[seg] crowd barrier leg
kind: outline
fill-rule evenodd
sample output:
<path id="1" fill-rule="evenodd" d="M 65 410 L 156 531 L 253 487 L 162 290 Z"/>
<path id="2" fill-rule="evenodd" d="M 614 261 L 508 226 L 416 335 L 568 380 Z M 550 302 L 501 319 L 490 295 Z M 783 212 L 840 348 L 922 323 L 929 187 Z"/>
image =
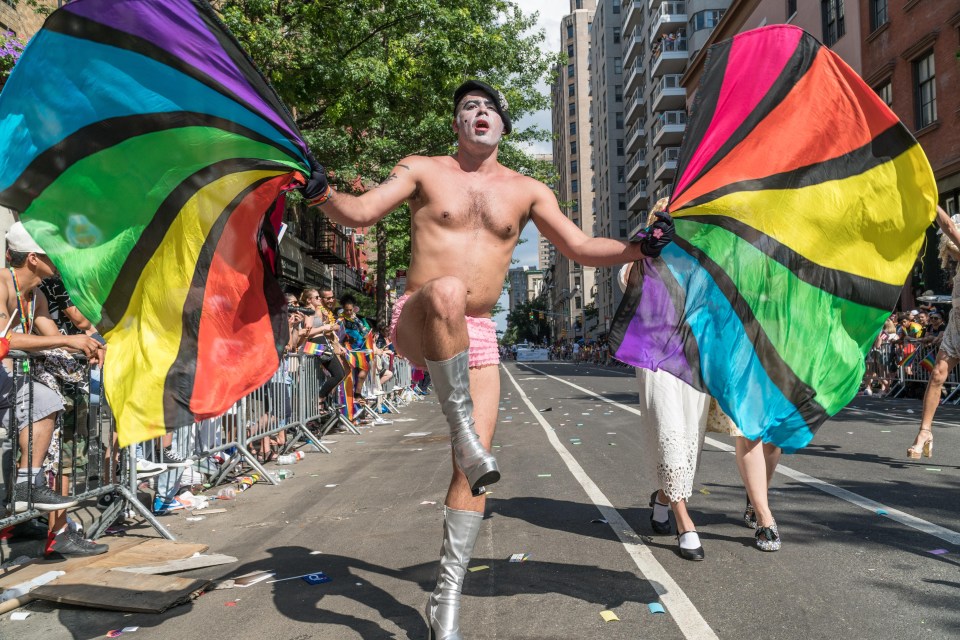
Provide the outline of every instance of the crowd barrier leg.
<path id="1" fill-rule="evenodd" d="M 121 499 L 115 500 L 91 527 L 88 533 L 88 537 L 95 540 L 105 534 L 107 530 L 126 510 L 128 506 L 138 513 L 162 536 L 168 540 L 173 541 L 177 539 L 158 521 L 149 508 L 140 501 L 137 496 L 137 479 L 135 445 L 131 445 L 126 448 L 123 456 L 126 469 L 125 475 L 128 479 L 128 485 L 121 482 L 115 488 Z"/>

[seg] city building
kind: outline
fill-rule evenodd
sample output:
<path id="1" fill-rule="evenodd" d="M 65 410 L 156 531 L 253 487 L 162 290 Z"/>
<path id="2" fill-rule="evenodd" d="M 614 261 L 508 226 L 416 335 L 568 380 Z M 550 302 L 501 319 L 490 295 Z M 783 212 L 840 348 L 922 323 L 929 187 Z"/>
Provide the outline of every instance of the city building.
<path id="1" fill-rule="evenodd" d="M 590 116 L 590 34 L 596 0 L 570 0 L 570 13 L 561 20 L 561 52 L 566 54 L 566 63 L 558 65 L 552 89 L 552 125 L 554 136 L 553 160 L 558 176 L 556 191 L 563 213 L 588 235 L 594 235 L 594 203 L 589 189 L 594 177 L 591 157 Z M 556 252 L 547 279 L 552 335 L 558 338 L 583 337 L 583 308 L 593 302 L 595 270 L 570 260 Z"/>
<path id="2" fill-rule="evenodd" d="M 623 28 L 624 7 L 620 0 L 600 0 L 597 5 L 593 22 L 590 53 L 590 91 L 592 96 L 590 141 L 593 153 L 591 163 L 594 168 L 594 181 L 591 186 L 593 193 L 595 219 L 594 236 L 623 239 L 627 237 L 627 208 L 628 188 L 626 177 L 626 156 L 625 137 L 629 134 L 625 122 L 625 79 L 629 78 L 630 72 L 624 65 L 624 50 L 631 44 L 625 40 Z M 616 266 L 596 269 L 595 306 L 600 320 L 597 327 L 598 333 L 606 333 L 623 293 L 615 283 Z M 580 320 L 585 324 L 585 314 Z"/>
<path id="3" fill-rule="evenodd" d="M 535 299 L 541 292 L 544 276 L 543 272 L 531 266 L 521 266 L 510 269 L 508 273 L 508 289 L 509 311 L 512 312 L 522 305 Z"/>

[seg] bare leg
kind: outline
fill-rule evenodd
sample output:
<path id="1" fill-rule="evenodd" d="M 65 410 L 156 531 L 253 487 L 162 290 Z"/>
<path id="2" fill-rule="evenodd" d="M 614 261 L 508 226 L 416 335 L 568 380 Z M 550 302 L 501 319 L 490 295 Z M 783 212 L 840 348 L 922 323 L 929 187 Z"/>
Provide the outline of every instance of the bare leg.
<path id="1" fill-rule="evenodd" d="M 54 413 L 33 423 L 32 457 L 27 455 L 27 450 L 29 446 L 29 427 L 22 428 L 19 433 L 19 446 L 22 453 L 18 466 L 19 470 L 29 468 L 29 462 L 35 469 L 41 467 L 52 440 L 55 419 L 58 414 Z"/>
<path id="2" fill-rule="evenodd" d="M 938 353 L 934 369 L 932 373 L 925 392 L 923 402 L 923 411 L 919 430 L 913 444 L 908 450 L 908 457 L 920 457 L 926 442 L 931 442 L 932 448 L 932 422 L 941 400 L 942 387 L 948 376 L 951 369 L 957 365 L 960 359 L 949 357 L 941 349 Z"/>
<path id="3" fill-rule="evenodd" d="M 686 500 L 682 500 L 680 501 L 670 503 L 676 520 L 678 534 L 682 534 L 686 532 L 695 530 L 695 525 L 688 512 L 687 507 Z"/>
<path id="4" fill-rule="evenodd" d="M 767 494 L 768 484 L 768 474 L 773 472 L 768 470 L 767 462 L 764 456 L 764 448 L 760 440 L 752 441 L 740 436 L 736 440 L 736 457 L 739 471 L 749 499 L 755 510 L 759 526 L 769 526 L 774 520 L 769 507 Z"/>

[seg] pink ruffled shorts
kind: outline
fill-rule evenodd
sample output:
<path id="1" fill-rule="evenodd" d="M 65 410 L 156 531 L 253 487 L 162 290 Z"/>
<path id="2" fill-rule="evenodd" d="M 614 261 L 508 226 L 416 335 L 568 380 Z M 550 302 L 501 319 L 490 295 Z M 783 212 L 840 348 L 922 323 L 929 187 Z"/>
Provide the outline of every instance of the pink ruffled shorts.
<path id="1" fill-rule="evenodd" d="M 498 365 L 500 361 L 499 350 L 496 335 L 496 323 L 490 318 L 466 316 L 469 341 L 469 364 L 471 368 L 494 365 Z M 403 308 L 410 294 L 405 294 L 396 301 L 392 316 L 389 337 L 396 347 L 396 328 Z"/>

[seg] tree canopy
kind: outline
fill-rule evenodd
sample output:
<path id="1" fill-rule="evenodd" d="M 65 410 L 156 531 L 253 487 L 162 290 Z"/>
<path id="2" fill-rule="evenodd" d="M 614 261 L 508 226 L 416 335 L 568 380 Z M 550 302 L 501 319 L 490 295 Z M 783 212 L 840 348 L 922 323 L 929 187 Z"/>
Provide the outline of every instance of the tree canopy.
<path id="1" fill-rule="evenodd" d="M 214 4 L 233 33 L 290 108 L 317 159 L 333 174 L 338 188 L 349 189 L 365 180 L 367 184 L 383 180 L 400 158 L 409 155 L 440 155 L 454 151 L 452 93 L 467 78 L 480 78 L 501 89 L 507 98 L 513 120 L 547 107 L 550 99 L 536 90 L 538 82 L 547 77 L 556 59 L 541 52 L 544 32 L 532 30 L 536 16 L 526 15 L 512 2 L 505 0 L 354 0 L 348 3 L 325 0 L 222 0 Z M 409 213 L 404 206 L 377 225 L 378 300 L 384 300 L 384 283 L 409 260 Z M 548 131 L 535 129 L 516 130 L 501 143 L 500 162 L 516 170 L 549 182 L 551 173 L 550 164 L 537 161 L 524 152 L 526 142 L 550 138 Z M 297 211 L 297 229 L 308 243 L 312 222 L 302 208 Z M 381 301 L 378 315 L 386 315 Z"/>

